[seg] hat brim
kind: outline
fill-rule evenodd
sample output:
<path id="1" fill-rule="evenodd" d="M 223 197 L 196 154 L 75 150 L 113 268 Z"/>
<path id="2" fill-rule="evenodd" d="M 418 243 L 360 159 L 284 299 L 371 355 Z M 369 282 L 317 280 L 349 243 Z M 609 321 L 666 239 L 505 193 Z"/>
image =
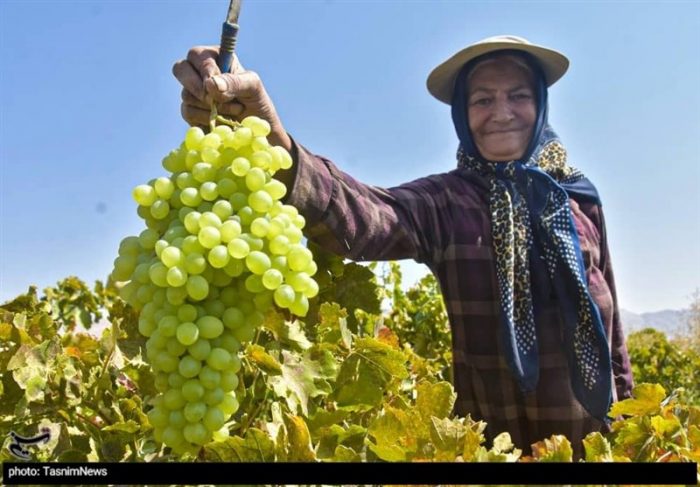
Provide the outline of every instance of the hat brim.
<path id="1" fill-rule="evenodd" d="M 461 68 L 471 60 L 488 53 L 503 50 L 513 50 L 526 52 L 532 55 L 541 65 L 547 86 L 551 86 L 564 75 L 568 68 L 569 64 L 568 58 L 559 52 L 540 46 L 532 44 L 523 44 L 504 41 L 506 42 L 492 42 L 472 45 L 460 51 L 436 67 L 429 75 L 427 81 L 428 91 L 437 99 L 447 104 L 451 104 L 455 80 Z"/>

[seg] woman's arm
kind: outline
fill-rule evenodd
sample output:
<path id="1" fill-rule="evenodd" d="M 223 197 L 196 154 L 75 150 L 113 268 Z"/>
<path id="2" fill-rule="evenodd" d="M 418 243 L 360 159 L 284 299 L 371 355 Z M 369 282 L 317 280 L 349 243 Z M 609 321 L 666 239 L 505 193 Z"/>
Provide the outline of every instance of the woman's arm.
<path id="1" fill-rule="evenodd" d="M 440 176 L 424 178 L 394 188 L 386 189 L 361 183 L 339 169 L 328 159 L 313 154 L 293 140 L 292 154 L 295 161 L 296 175 L 287 184 L 291 191 L 286 202 L 297 207 L 307 220 L 306 235 L 326 249 L 354 260 L 389 260 L 411 258 L 420 262 L 433 261 L 440 256 L 434 255 L 442 245 L 440 221 L 444 220 L 446 213 L 444 209 L 449 203 L 445 187 L 440 182 Z"/>

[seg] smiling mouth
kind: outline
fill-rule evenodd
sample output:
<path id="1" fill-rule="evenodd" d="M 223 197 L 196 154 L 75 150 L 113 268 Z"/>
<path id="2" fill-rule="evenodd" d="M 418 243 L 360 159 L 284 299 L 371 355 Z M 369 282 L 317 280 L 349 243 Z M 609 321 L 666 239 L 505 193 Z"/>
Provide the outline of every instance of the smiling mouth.
<path id="1" fill-rule="evenodd" d="M 486 135 L 494 135 L 512 133 L 520 132 L 523 130 L 519 129 L 508 129 L 510 130 L 506 130 L 492 131 L 487 133 Z"/>

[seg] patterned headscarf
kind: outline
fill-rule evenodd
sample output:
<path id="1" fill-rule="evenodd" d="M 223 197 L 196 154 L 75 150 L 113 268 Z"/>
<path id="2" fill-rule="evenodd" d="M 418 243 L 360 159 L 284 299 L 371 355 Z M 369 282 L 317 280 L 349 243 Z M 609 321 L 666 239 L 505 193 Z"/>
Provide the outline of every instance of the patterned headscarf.
<path id="1" fill-rule="evenodd" d="M 607 340 L 598 308 L 589 293 L 580 245 L 569 202 L 569 197 L 600 203 L 596 189 L 580 171 L 567 165 L 565 149 L 547 122 L 547 88 L 538 64 L 524 53 L 506 52 L 523 58 L 534 75 L 537 100 L 537 115 L 532 138 L 522 159 L 508 162 L 492 162 L 484 159 L 476 147 L 469 129 L 467 106 L 468 99 L 467 82 L 469 73 L 483 58 L 477 58 L 463 67 L 456 80 L 452 103 L 452 116 L 459 139 L 458 165 L 465 173 L 472 172 L 481 176 L 488 182 L 492 232 L 501 309 L 500 326 L 507 362 L 522 391 L 533 391 L 538 383 L 539 367 L 536 326 L 533 308 L 542 303 L 533 302 L 533 296 L 530 261 L 545 260 L 548 275 L 562 312 L 564 347 L 570 368 L 572 389 L 582 406 L 594 417 L 605 421 L 612 397 L 611 364 Z"/>

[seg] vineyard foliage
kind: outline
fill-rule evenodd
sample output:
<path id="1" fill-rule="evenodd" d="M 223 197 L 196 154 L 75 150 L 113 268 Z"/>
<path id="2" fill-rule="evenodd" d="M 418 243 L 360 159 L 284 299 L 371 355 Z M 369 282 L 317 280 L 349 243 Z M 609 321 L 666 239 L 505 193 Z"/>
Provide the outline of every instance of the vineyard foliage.
<path id="1" fill-rule="evenodd" d="M 573 461 L 570 440 L 556 435 L 536 443 L 524 452 L 514 446 L 507 431 L 486 445 L 483 422 L 452 415 L 456 395 L 451 385 L 450 329 L 436 281 L 429 275 L 405 292 L 397 264 L 384 265 L 376 278 L 373 268 L 343 261 L 313 248 L 319 271 L 317 277 L 321 291 L 303 320 L 277 311 L 269 312 L 254 341 L 243 351 L 238 396 L 242 398 L 240 408 L 228 426 L 230 438 L 205 445 L 195 456 L 178 457 L 154 441 L 147 414 L 156 391 L 152 372 L 144 360 L 144 339 L 138 334 L 136 313 L 120 299 L 113 285 L 97 282 L 92 289 L 73 276 L 40 293 L 34 288 L 0 307 L 0 433 L 4 439 L 0 461 L 14 460 L 7 449 L 9 431 L 30 436 L 47 427 L 51 432 L 51 441 L 32 450 L 33 459 L 44 461 L 423 461 L 509 462 L 516 461 Z M 700 461 L 700 413 L 698 387 L 693 381 L 700 364 L 697 352 L 674 345 L 658 332 L 649 329 L 628 337 L 637 383 L 633 398 L 615 404 L 610 413 L 615 419 L 610 434 L 591 433 L 584 441 L 585 461 Z"/>

